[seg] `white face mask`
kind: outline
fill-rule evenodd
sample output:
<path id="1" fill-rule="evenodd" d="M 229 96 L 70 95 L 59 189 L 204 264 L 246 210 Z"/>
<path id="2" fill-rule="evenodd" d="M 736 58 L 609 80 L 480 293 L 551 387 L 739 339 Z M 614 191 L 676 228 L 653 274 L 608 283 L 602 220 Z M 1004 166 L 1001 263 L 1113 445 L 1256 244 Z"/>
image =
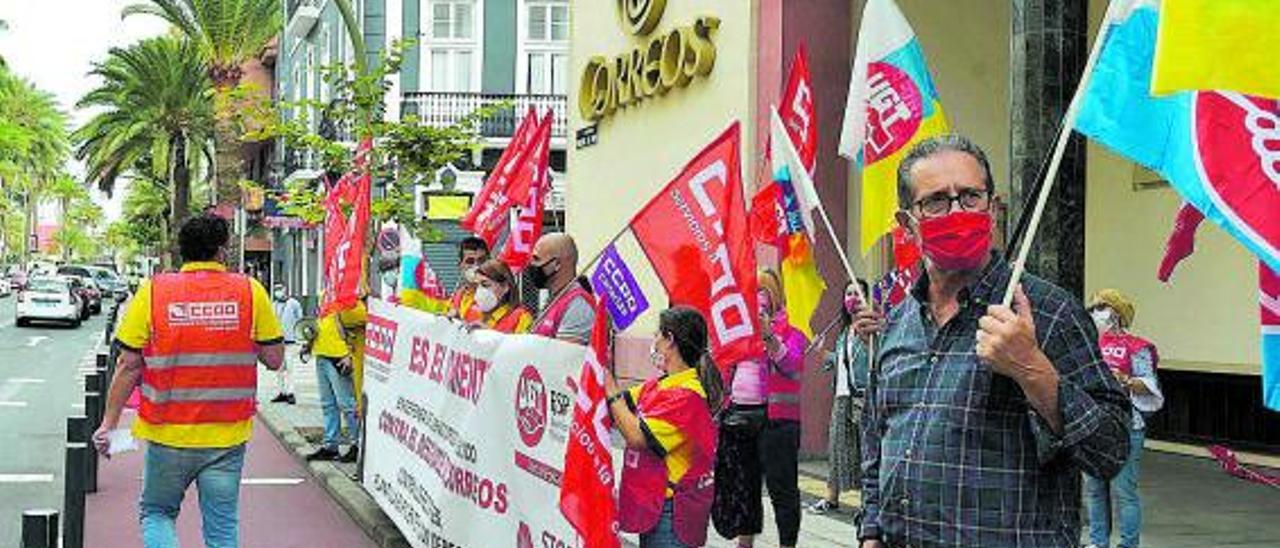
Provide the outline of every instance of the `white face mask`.
<path id="1" fill-rule="evenodd" d="M 1111 330 L 1114 326 L 1114 313 L 1109 309 L 1105 308 L 1101 308 L 1090 312 L 1091 316 L 1099 333 L 1102 333 Z"/>
<path id="2" fill-rule="evenodd" d="M 487 287 L 481 286 L 476 289 L 475 296 L 475 302 L 477 307 L 483 312 L 489 312 L 498 306 L 498 297 L 492 290 Z"/>
<path id="3" fill-rule="evenodd" d="M 665 370 L 664 365 L 664 359 L 657 347 L 657 339 L 651 342 L 649 357 L 651 365 L 660 370 Z"/>
<path id="4" fill-rule="evenodd" d="M 462 272 L 464 280 L 468 283 L 476 284 L 477 271 L 477 267 L 472 266 L 464 268 Z"/>

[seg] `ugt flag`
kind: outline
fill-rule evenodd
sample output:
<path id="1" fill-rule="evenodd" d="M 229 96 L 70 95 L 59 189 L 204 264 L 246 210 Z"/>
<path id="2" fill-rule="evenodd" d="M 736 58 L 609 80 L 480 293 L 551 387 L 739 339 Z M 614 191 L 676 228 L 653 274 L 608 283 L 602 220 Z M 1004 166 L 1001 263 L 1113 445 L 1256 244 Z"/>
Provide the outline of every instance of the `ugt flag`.
<path id="1" fill-rule="evenodd" d="M 631 220 L 630 228 L 667 291 L 671 304 L 684 304 L 697 309 L 708 321 L 713 359 L 722 367 L 764 354 L 757 316 L 757 298 L 756 261 L 744 205 L 740 158 L 740 129 L 736 122 L 699 154 Z"/>
<path id="2" fill-rule="evenodd" d="M 1280 99 L 1280 66 L 1276 66 L 1276 54 L 1280 49 L 1280 0 L 1162 0 L 1152 90 L 1158 95 L 1187 90 L 1234 90 L 1242 93 Z"/>
<path id="3" fill-rule="evenodd" d="M 893 0 L 869 0 L 864 8 L 847 100 L 839 150 L 842 155 L 855 161 L 861 171 L 861 251 L 864 255 L 896 225 L 894 214 L 897 210 L 896 173 L 902 159 L 913 145 L 924 139 L 948 132 L 948 127 L 921 48 L 911 27 Z"/>
<path id="4" fill-rule="evenodd" d="M 609 445 L 611 421 L 607 405 L 604 384 L 606 364 L 608 360 L 609 320 L 603 296 L 595 303 L 595 321 L 592 332 L 591 345 L 579 377 L 575 398 L 574 416 L 566 449 L 559 504 L 561 512 L 582 538 L 584 548 L 612 548 L 620 546 L 618 535 L 614 469 Z"/>
<path id="5" fill-rule="evenodd" d="M 771 156 L 774 184 L 777 188 L 783 212 L 783 225 L 781 279 L 785 296 L 787 314 L 792 325 L 803 332 L 810 339 L 814 338 L 810 322 L 827 287 L 817 269 L 812 250 L 816 237 L 812 211 L 821 205 L 812 181 L 790 139 L 778 111 L 771 112 Z"/>
<path id="6" fill-rule="evenodd" d="M 1190 204 L 1229 233 L 1274 270 L 1280 270 L 1280 175 L 1280 105 L 1274 100 L 1248 96 L 1234 91 L 1184 92 L 1157 98 L 1150 93 L 1160 13 L 1150 2 L 1113 2 L 1104 25 L 1105 41 L 1083 99 L 1077 130 L 1161 175 Z M 1225 64 L 1237 62 L 1234 55 L 1217 60 Z"/>
<path id="7" fill-rule="evenodd" d="M 552 111 L 548 110 L 538 128 L 538 133 L 532 144 L 532 148 L 525 158 L 524 166 L 511 182 L 508 197 L 520 204 L 516 215 L 512 216 L 509 234 L 500 259 L 516 272 L 520 272 L 530 261 L 533 247 L 542 232 L 545 201 L 551 190 L 551 182 L 549 174 L 549 156 L 551 144 Z"/>
<path id="8" fill-rule="evenodd" d="M 1264 405 L 1273 410 L 1280 411 L 1280 274 L 1260 263 L 1260 296 L 1261 312 L 1263 399 Z"/>
<path id="9" fill-rule="evenodd" d="M 512 180 L 521 172 L 533 142 L 537 136 L 539 123 L 533 107 L 530 107 L 515 131 L 511 141 L 500 156 L 484 185 L 475 197 L 472 207 L 460 221 L 460 226 L 485 240 L 491 249 L 496 245 L 510 207 L 516 201 L 510 196 L 509 189 Z"/>
<path id="10" fill-rule="evenodd" d="M 325 266 L 324 271 L 326 290 L 323 294 L 320 313 L 324 316 L 336 310 L 344 310 L 355 306 L 358 299 L 358 290 L 363 271 L 365 239 L 370 215 L 370 202 L 371 180 L 368 165 L 373 140 L 365 138 L 357 148 L 352 170 L 344 175 L 328 191 L 324 203 L 326 213 L 324 227 Z"/>

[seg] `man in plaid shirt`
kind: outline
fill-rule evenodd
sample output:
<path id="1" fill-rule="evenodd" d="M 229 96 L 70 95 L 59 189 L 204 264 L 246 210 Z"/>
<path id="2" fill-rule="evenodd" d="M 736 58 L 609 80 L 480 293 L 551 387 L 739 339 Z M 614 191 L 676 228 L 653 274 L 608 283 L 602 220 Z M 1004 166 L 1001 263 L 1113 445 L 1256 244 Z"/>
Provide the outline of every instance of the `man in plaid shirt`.
<path id="1" fill-rule="evenodd" d="M 855 327 L 863 336 L 880 330 L 877 364 L 863 420 L 863 501 L 865 513 L 859 537 L 863 548 L 943 546 L 1075 547 L 1080 543 L 1080 472 L 1107 479 L 1119 473 L 1128 452 L 1129 402 L 1101 359 L 1094 326 L 1079 300 L 1064 290 L 1033 276 L 1024 276 L 1011 309 L 999 304 L 1011 277 L 1011 267 L 991 250 L 991 204 L 994 187 L 985 153 L 964 137 L 951 135 L 925 140 L 910 151 L 899 169 L 899 221 L 924 250 L 925 271 L 908 298 L 883 319 L 870 312 L 861 313 Z"/>

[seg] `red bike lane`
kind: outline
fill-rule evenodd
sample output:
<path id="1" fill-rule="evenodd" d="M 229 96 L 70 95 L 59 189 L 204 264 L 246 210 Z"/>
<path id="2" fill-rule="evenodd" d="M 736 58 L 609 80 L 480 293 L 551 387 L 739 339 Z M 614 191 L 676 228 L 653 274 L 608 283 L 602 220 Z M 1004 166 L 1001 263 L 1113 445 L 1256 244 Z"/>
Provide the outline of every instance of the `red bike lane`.
<path id="1" fill-rule="evenodd" d="M 348 515 L 328 495 L 257 419 L 252 438 L 248 445 L 240 495 L 240 543 L 241 547 L 304 548 L 327 547 L 374 548 L 374 544 Z M 137 504 L 141 488 L 144 449 L 99 461 L 98 492 L 86 497 L 85 546 L 91 548 L 111 548 L 141 546 L 141 539 Z M 187 490 L 177 524 L 182 546 L 203 546 L 200 530 L 200 515 L 196 490 L 194 484 Z"/>

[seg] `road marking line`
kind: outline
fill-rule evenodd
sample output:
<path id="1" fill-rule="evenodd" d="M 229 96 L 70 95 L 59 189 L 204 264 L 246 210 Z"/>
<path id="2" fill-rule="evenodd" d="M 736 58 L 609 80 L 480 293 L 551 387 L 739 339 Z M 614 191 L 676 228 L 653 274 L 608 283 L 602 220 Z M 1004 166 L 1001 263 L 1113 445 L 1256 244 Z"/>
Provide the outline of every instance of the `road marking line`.
<path id="1" fill-rule="evenodd" d="M 306 481 L 302 478 L 242 478 L 241 485 L 269 485 L 280 486 L 297 485 Z"/>
<path id="2" fill-rule="evenodd" d="M 42 384 L 46 382 L 46 379 L 40 378 L 11 378 L 5 380 L 6 383 L 13 384 Z"/>
<path id="3" fill-rule="evenodd" d="M 27 406 L 29 402 L 21 401 L 0 401 L 0 407 L 22 408 Z"/>
<path id="4" fill-rule="evenodd" d="M 53 474 L 0 474 L 0 483 L 49 483 L 53 481 Z"/>
<path id="5" fill-rule="evenodd" d="M 82 403 L 74 403 L 70 405 L 72 406 L 71 407 L 75 409 L 84 409 L 86 404 Z"/>

